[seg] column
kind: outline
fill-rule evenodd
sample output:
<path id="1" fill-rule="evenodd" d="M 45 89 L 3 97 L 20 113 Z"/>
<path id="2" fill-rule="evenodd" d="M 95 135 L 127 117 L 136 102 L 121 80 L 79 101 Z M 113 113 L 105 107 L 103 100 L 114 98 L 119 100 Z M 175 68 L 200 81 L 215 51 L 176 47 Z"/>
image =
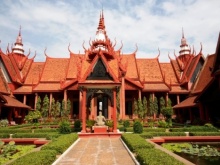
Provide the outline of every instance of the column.
<path id="1" fill-rule="evenodd" d="M 86 131 L 86 90 L 84 87 L 82 90 L 82 108 L 81 106 L 82 112 L 82 131 L 80 132 L 85 133 Z"/>
<path id="2" fill-rule="evenodd" d="M 122 119 L 125 119 L 125 80 L 123 75 L 122 80 L 122 84 L 121 88 L 122 92 L 122 96 L 121 96 L 120 100 L 123 100 L 121 101 L 122 105 Z M 116 92 L 116 96 L 117 98 L 117 94 Z"/>
<path id="3" fill-rule="evenodd" d="M 113 119 L 114 125 L 113 132 L 117 132 L 117 113 L 116 110 L 117 112 L 116 105 L 116 89 L 113 89 Z"/>
<path id="4" fill-rule="evenodd" d="M 26 100 L 27 98 L 25 94 L 23 97 L 23 104 L 26 104 Z"/>
<path id="5" fill-rule="evenodd" d="M 51 107 L 52 103 L 53 95 L 51 92 L 50 95 L 49 100 L 50 98 L 49 103 L 50 101 L 49 106 L 49 116 L 50 118 L 51 111 Z"/>
<path id="6" fill-rule="evenodd" d="M 67 106 L 67 90 L 64 90 L 64 102 L 65 106 L 64 106 L 66 110 Z"/>
<path id="7" fill-rule="evenodd" d="M 177 104 L 181 103 L 180 102 L 179 94 L 177 94 Z"/>
<path id="8" fill-rule="evenodd" d="M 36 111 L 36 107 L 38 98 L 38 93 L 35 93 L 35 101 L 34 108 Z"/>
<path id="9" fill-rule="evenodd" d="M 79 119 L 82 119 L 82 93 L 83 92 L 79 91 Z"/>
<path id="10" fill-rule="evenodd" d="M 138 98 L 141 99 L 141 90 L 139 88 L 138 93 Z"/>

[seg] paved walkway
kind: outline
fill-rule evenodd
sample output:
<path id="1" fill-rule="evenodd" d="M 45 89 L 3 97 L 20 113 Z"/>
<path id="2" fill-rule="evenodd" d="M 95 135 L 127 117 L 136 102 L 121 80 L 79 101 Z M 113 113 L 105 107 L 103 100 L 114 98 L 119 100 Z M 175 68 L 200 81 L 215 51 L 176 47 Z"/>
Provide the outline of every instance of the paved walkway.
<path id="1" fill-rule="evenodd" d="M 81 138 L 77 143 L 67 150 L 69 152 L 65 152 L 63 156 L 62 156 L 52 165 L 135 165 L 135 163 L 124 146 L 120 139 L 121 138 L 103 138 L 95 137 L 93 138 Z"/>

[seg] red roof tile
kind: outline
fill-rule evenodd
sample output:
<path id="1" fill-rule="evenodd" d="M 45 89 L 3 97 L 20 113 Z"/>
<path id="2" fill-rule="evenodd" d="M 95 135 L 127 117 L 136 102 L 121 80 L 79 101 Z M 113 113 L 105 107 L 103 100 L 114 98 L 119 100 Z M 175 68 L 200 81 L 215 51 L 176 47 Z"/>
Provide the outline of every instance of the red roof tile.
<path id="1" fill-rule="evenodd" d="M 61 87 L 60 83 L 40 83 L 35 87 L 33 88 L 33 92 L 59 92 L 61 89 Z"/>
<path id="2" fill-rule="evenodd" d="M 9 72 L 10 78 L 11 76 L 12 81 L 17 82 L 18 81 L 19 83 L 19 80 L 17 76 L 16 72 L 12 64 L 10 58 L 9 60 L 9 56 L 6 55 L 2 53 L 0 54 L 4 63 L 5 67 L 6 67 L 8 72 Z"/>
<path id="3" fill-rule="evenodd" d="M 137 59 L 137 63 L 140 77 L 140 81 L 145 82 L 162 82 L 163 80 L 160 67 L 159 63 L 158 58 L 153 58 L 155 59 Z"/>
<path id="4" fill-rule="evenodd" d="M 70 54 L 70 58 L 68 66 L 67 74 L 66 78 L 69 79 L 73 78 L 77 78 L 78 69 L 77 66 L 78 68 L 77 64 L 78 65 L 81 63 L 80 60 L 79 56 L 78 56 L 74 54 Z"/>
<path id="5" fill-rule="evenodd" d="M 52 82 L 58 82 L 62 80 L 65 80 L 66 76 L 66 72 L 69 61 L 69 59 L 57 58 L 51 58 L 47 57 L 46 62 L 43 69 L 42 76 L 40 81 L 45 82 L 47 81 Z"/>
<path id="6" fill-rule="evenodd" d="M 209 83 L 212 79 L 211 74 L 211 70 L 209 69 L 213 67 L 213 63 L 215 58 L 215 54 L 207 56 L 206 60 L 201 71 L 200 70 L 199 76 L 195 83 L 191 93 L 197 93 L 202 92 L 202 91 Z"/>
<path id="7" fill-rule="evenodd" d="M 190 97 L 186 99 L 178 104 L 172 107 L 175 109 L 189 107 L 193 107 L 197 105 L 198 104 L 194 103 L 195 100 L 197 96 L 194 96 Z"/>
<path id="8" fill-rule="evenodd" d="M 165 81 L 167 84 L 178 84 L 178 81 L 174 70 L 171 64 L 172 63 L 161 63 L 160 66 L 161 64 L 161 68 L 164 75 Z"/>
<path id="9" fill-rule="evenodd" d="M 126 77 L 128 77 L 132 79 L 136 79 L 138 78 L 137 65 L 136 61 L 135 56 L 134 54 L 129 54 L 131 55 L 121 55 L 122 59 L 121 61 L 122 65 L 127 67 Z"/>
<path id="10" fill-rule="evenodd" d="M 166 85 L 163 83 L 152 83 L 154 84 L 147 83 L 149 84 L 144 84 L 144 86 L 143 91 L 147 92 L 148 91 L 156 91 L 154 92 L 163 91 L 167 91 L 168 92 L 170 90 L 167 85 Z"/>
<path id="11" fill-rule="evenodd" d="M 180 94 L 180 93 L 184 94 L 182 93 L 186 94 L 190 93 L 189 92 L 187 89 L 183 88 L 182 87 L 178 85 L 179 86 L 171 86 L 171 91 L 169 93 L 173 94 L 176 93 Z"/>
<path id="12" fill-rule="evenodd" d="M 4 77 L 2 69 L 0 67 L 0 93 L 2 93 L 9 94 L 10 92 L 8 85 Z"/>
<path id="13" fill-rule="evenodd" d="M 17 100 L 16 99 L 16 98 L 9 96 L 5 95 L 1 95 L 5 98 L 5 100 L 8 102 L 4 104 L 1 106 L 10 107 L 16 107 L 30 109 L 32 108 L 24 104 Z"/>
<path id="14" fill-rule="evenodd" d="M 41 62 L 33 62 L 28 73 L 26 78 L 24 84 L 37 84 L 39 82 L 40 76 L 42 73 L 43 67 L 45 63 Z"/>
<path id="15" fill-rule="evenodd" d="M 16 90 L 13 91 L 13 94 L 31 94 L 32 92 L 32 88 L 34 87 L 30 86 L 21 86 L 21 87 L 16 89 Z"/>

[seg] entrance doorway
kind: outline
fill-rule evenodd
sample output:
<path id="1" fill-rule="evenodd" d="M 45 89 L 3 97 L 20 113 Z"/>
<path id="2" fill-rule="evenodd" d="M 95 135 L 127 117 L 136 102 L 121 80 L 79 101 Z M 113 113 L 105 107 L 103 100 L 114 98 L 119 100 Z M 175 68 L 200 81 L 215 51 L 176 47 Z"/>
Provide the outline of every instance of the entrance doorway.
<path id="1" fill-rule="evenodd" d="M 102 111 L 102 115 L 107 119 L 108 119 L 108 97 L 100 94 L 100 95 L 97 96 L 97 117 L 99 115 L 99 111 Z"/>

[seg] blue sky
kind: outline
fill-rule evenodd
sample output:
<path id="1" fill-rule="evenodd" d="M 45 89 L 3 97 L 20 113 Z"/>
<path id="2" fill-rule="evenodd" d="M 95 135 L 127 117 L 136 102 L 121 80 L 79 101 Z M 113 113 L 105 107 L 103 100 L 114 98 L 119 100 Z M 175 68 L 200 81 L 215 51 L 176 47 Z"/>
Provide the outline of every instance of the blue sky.
<path id="1" fill-rule="evenodd" d="M 26 55 L 30 48 L 31 52 L 31 58 L 36 50 L 37 54 L 34 61 L 45 61 L 44 51 L 47 47 L 46 54 L 51 57 L 60 57 L 69 58 L 68 46 L 70 42 L 70 48 L 72 52 L 84 52 L 82 45 L 85 40 L 85 47 L 89 49 L 89 41 L 94 39 L 98 24 L 100 12 L 103 8 L 104 12 L 105 22 L 108 37 L 114 42 L 115 38 L 117 42 L 116 49 L 120 47 L 122 41 L 123 45 L 122 51 L 124 54 L 134 52 L 137 44 L 138 50 L 136 54 L 137 58 L 155 58 L 158 54 L 158 47 L 160 50 L 160 61 L 165 62 L 169 61 L 168 52 L 171 58 L 174 58 L 174 50 L 178 56 L 180 42 L 182 34 L 182 28 L 183 26 L 185 37 L 192 48 L 194 46 L 197 53 L 200 51 L 200 43 L 202 43 L 204 57 L 215 52 L 218 37 L 220 30 L 220 1 L 218 0 L 133 0 L 113 0 L 109 1 L 101 0 L 92 1 L 86 0 L 17 0 L 1 0 L 0 3 L 0 47 L 4 53 L 8 44 L 13 44 L 18 34 L 19 28 L 21 26 L 22 37 Z"/>

